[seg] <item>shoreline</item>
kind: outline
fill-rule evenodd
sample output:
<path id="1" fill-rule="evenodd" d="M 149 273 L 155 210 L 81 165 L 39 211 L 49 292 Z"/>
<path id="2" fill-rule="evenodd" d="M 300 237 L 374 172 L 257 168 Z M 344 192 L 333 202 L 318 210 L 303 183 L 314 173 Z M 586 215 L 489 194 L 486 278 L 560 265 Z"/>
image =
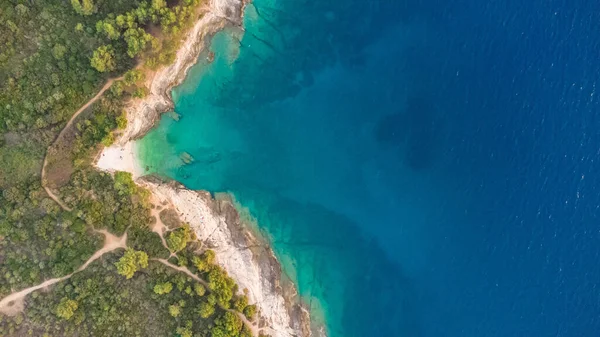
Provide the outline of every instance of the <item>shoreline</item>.
<path id="1" fill-rule="evenodd" d="M 190 68 L 196 64 L 201 51 L 207 47 L 212 36 L 228 25 L 242 26 L 243 13 L 247 0 L 210 0 L 209 8 L 185 35 L 182 45 L 178 49 L 175 62 L 154 72 L 153 76 L 147 79 L 145 84 L 149 91 L 147 97 L 131 100 L 126 108 L 128 124 L 123 134 L 116 143 L 123 146 L 128 142 L 142 137 L 153 127 L 163 113 L 174 108 L 171 93 L 171 89 L 181 84 L 185 79 Z"/>
<path id="2" fill-rule="evenodd" d="M 117 137 L 115 144 L 102 150 L 95 163 L 98 169 L 110 172 L 121 171 L 130 172 L 138 185 L 150 190 L 152 198 L 160 204 L 168 204 L 177 211 L 182 221 L 189 223 L 202 243 L 215 251 L 217 263 L 223 267 L 236 282 L 241 290 L 247 290 L 250 303 L 256 304 L 259 310 L 259 328 L 273 337 L 312 336 L 309 310 L 300 300 L 296 286 L 290 282 L 283 282 L 281 265 L 268 243 L 244 224 L 230 196 L 211 196 L 210 192 L 189 190 L 175 180 L 166 182 L 154 177 L 144 175 L 144 170 L 138 161 L 135 140 L 144 136 L 156 123 L 162 114 L 174 108 L 170 90 L 184 81 L 189 69 L 195 65 L 200 54 L 208 45 L 212 36 L 227 26 L 241 26 L 246 0 L 210 0 L 209 8 L 186 34 L 177 53 L 175 62 L 154 72 L 146 82 L 150 93 L 144 98 L 130 101 L 126 107 L 127 127 Z M 319 335 L 325 335 L 320 328 Z"/>
<path id="3" fill-rule="evenodd" d="M 308 310 L 300 303 L 295 286 L 288 282 L 284 282 L 282 269 L 271 248 L 252 232 L 242 220 L 231 199 L 225 193 L 213 197 L 209 192 L 189 190 L 176 181 L 164 181 L 151 175 L 137 179 L 137 183 L 152 192 L 152 197 L 162 205 L 167 205 L 176 210 L 182 221 L 189 224 L 205 247 L 215 251 L 216 260 L 237 283 L 241 291 L 247 293 L 250 303 L 256 304 L 259 309 L 259 328 L 273 337 L 311 336 L 310 316 Z"/>

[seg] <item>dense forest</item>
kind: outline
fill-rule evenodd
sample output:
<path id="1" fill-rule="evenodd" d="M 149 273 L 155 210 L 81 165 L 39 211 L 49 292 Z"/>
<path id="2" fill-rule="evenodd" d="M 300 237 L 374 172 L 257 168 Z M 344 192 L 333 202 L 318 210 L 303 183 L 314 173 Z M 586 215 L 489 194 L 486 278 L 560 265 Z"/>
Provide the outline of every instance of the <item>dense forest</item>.
<path id="1" fill-rule="evenodd" d="M 130 174 L 121 172 L 113 175 L 95 170 L 90 163 L 101 147 L 110 145 L 127 122 L 123 110 L 126 100 L 146 95 L 144 79 L 151 70 L 173 61 L 183 31 L 204 12 L 200 0 L 148 1 L 122 0 L 4 0 L 0 4 L 0 182 L 0 300 L 21 290 L 55 278 L 62 278 L 52 285 L 32 292 L 25 297 L 24 307 L 0 308 L 0 336 L 252 336 L 251 327 L 246 323 L 255 319 L 257 312 L 233 281 L 214 261 L 214 254 L 195 239 L 193 232 L 168 209 L 159 209 L 149 201 L 149 193 L 135 184 Z M 71 128 L 61 132 L 69 119 L 110 81 L 110 88 L 77 118 Z M 109 235 L 126 241 L 90 263 L 85 263 L 108 242 Z M 167 225 L 163 237 L 152 229 L 157 220 Z M 64 204 L 58 204 L 45 190 L 57 194 Z M 46 175 L 41 175 L 44 158 L 48 163 Z"/>

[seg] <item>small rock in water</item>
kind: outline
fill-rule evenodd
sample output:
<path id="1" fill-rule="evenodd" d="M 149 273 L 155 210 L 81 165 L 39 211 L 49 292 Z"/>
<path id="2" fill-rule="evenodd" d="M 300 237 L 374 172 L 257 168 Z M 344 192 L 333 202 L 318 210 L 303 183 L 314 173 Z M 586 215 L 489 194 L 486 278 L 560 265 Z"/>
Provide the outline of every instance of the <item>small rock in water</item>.
<path id="1" fill-rule="evenodd" d="M 182 116 L 174 111 L 172 111 L 168 113 L 168 116 L 172 118 L 173 120 L 178 121 L 179 121 L 181 117 Z"/>

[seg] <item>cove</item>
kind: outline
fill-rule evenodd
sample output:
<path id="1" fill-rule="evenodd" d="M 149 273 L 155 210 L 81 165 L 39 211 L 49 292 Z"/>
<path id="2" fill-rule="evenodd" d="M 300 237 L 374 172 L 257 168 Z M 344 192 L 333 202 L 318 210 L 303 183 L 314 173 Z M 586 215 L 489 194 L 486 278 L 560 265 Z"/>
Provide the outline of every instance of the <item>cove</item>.
<path id="1" fill-rule="evenodd" d="M 584 35 L 598 18 L 563 3 L 561 15 L 553 15 L 553 3 L 540 2 L 488 5 L 475 1 L 281 1 L 257 0 L 247 6 L 243 31 L 230 28 L 214 36 L 210 49 L 216 56 L 210 64 L 205 53 L 173 96 L 179 122 L 165 115 L 158 126 L 138 143 L 139 157 L 149 172 L 173 178 L 194 189 L 230 193 L 255 218 L 258 228 L 270 241 L 288 276 L 295 282 L 314 317 L 323 319 L 330 336 L 581 336 L 598 330 L 599 304 L 589 299 L 597 295 L 598 269 L 589 270 L 599 256 L 598 231 L 593 231 L 599 199 L 596 161 L 592 161 L 598 142 L 597 101 L 592 94 L 596 79 L 583 80 L 600 69 L 595 57 L 598 38 Z M 193 162 L 184 165 L 182 153 L 193 156 Z M 572 34 L 581 34 L 579 44 Z"/>

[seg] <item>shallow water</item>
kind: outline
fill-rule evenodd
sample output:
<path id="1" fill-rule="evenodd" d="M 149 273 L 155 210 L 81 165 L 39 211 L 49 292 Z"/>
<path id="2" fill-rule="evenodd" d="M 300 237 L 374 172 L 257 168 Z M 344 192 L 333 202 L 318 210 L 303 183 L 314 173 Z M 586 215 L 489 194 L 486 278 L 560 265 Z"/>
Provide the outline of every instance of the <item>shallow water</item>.
<path id="1" fill-rule="evenodd" d="M 177 179 L 189 187 L 217 192 L 228 191 L 255 217 L 261 230 L 270 238 L 276 254 L 317 317 L 324 316 L 330 336 L 595 336 L 600 329 L 598 291 L 600 272 L 596 266 L 600 253 L 598 223 L 600 134 L 595 89 L 600 67 L 598 61 L 600 16 L 589 1 L 576 4 L 557 1 L 490 3 L 472 0 L 441 2 L 342 1 L 336 0 L 315 2 L 255 0 L 246 10 L 244 33 L 230 29 L 216 35 L 211 47 L 217 58 L 209 65 L 205 55 L 174 94 L 179 123 L 167 117 L 140 142 L 140 157 L 151 171 Z M 180 157 L 186 151 L 195 161 L 183 166 Z"/>

